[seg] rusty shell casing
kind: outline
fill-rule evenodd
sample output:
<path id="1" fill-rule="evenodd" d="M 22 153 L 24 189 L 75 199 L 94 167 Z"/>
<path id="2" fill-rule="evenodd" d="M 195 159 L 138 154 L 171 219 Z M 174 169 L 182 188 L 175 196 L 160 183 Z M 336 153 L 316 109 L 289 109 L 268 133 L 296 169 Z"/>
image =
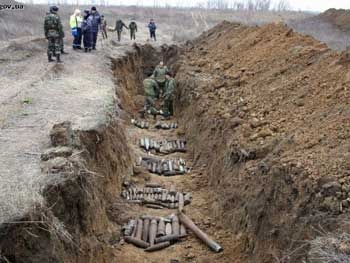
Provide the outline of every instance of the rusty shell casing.
<path id="1" fill-rule="evenodd" d="M 143 225 L 143 221 L 142 219 L 138 219 L 137 224 L 137 228 L 135 238 L 139 240 L 141 240 L 142 236 Z"/>
<path id="2" fill-rule="evenodd" d="M 152 246 L 150 246 L 143 251 L 150 252 L 157 251 L 165 248 L 170 246 L 172 244 L 169 242 L 162 242 L 164 243 L 159 243 Z"/>
<path id="3" fill-rule="evenodd" d="M 172 219 L 172 234 L 179 235 L 180 235 L 180 229 L 179 218 L 176 216 L 175 215 Z"/>
<path id="4" fill-rule="evenodd" d="M 163 219 L 159 220 L 159 222 L 157 228 L 157 232 L 156 237 L 164 236 L 165 234 L 165 223 Z"/>
<path id="5" fill-rule="evenodd" d="M 133 231 L 131 235 L 131 236 L 135 238 L 136 236 L 137 228 L 138 220 L 135 220 L 135 225 L 133 229 Z"/>
<path id="6" fill-rule="evenodd" d="M 183 213 L 179 211 L 178 215 L 180 222 L 183 224 L 190 230 L 202 241 L 213 251 L 215 252 L 219 252 L 223 250 L 223 248 L 195 225 L 194 222 Z"/>
<path id="7" fill-rule="evenodd" d="M 126 242 L 134 245 L 138 247 L 143 248 L 145 249 L 149 247 L 149 243 L 143 241 L 130 236 L 125 236 L 124 239 Z"/>
<path id="8" fill-rule="evenodd" d="M 187 235 L 187 231 L 185 226 L 182 224 L 180 224 L 180 235 L 182 236 L 186 236 Z"/>
<path id="9" fill-rule="evenodd" d="M 166 235 L 171 235 L 172 233 L 172 224 L 170 223 L 166 223 L 165 227 L 165 231 Z"/>
<path id="10" fill-rule="evenodd" d="M 143 222 L 142 238 L 142 240 L 146 242 L 148 241 L 149 229 L 150 223 L 150 219 L 144 219 Z"/>
<path id="11" fill-rule="evenodd" d="M 151 246 L 154 245 L 157 232 L 157 221 L 154 219 L 153 219 L 150 224 L 149 233 L 149 242 Z"/>
<path id="12" fill-rule="evenodd" d="M 160 243 L 164 242 L 169 241 L 172 243 L 177 241 L 180 240 L 180 239 L 185 237 L 186 235 L 182 236 L 184 235 L 178 235 L 172 234 L 170 235 L 169 235 L 158 237 L 155 239 L 155 243 Z"/>
<path id="13" fill-rule="evenodd" d="M 179 198 L 178 207 L 180 212 L 183 211 L 184 207 L 184 197 L 183 193 L 179 193 Z"/>

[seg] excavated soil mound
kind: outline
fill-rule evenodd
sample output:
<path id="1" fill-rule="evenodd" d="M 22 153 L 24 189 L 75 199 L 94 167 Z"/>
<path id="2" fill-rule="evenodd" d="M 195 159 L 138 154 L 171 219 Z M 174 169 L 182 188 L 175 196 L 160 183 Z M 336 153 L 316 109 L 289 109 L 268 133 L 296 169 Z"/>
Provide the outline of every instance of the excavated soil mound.
<path id="1" fill-rule="evenodd" d="M 338 28 L 343 31 L 349 33 L 350 31 L 350 10 L 340 9 L 328 9 L 328 10 L 324 12 L 317 16 L 315 17 L 323 21 L 330 23 Z"/>
<path id="2" fill-rule="evenodd" d="M 175 66 L 179 88 L 177 96 L 177 112 L 181 117 L 181 122 L 186 124 L 185 131 L 191 145 L 196 168 L 203 167 L 209 180 L 209 188 L 217 193 L 208 213 L 221 223 L 234 231 L 241 243 L 241 252 L 254 262 L 323 262 L 318 254 L 323 251 L 319 242 L 308 242 L 319 236 L 325 236 L 333 231 L 344 232 L 348 228 L 343 219 L 348 217 L 350 201 L 350 59 L 347 53 L 334 53 L 326 46 L 307 36 L 303 36 L 281 24 L 271 24 L 260 27 L 250 27 L 224 22 L 204 34 L 192 43 L 188 43 L 186 52 Z"/>

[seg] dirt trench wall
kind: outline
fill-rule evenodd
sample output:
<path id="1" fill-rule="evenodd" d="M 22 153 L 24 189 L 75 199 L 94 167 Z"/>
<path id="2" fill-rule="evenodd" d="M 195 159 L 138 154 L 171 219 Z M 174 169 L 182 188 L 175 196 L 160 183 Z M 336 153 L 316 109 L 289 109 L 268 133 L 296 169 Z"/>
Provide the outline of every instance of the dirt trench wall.
<path id="1" fill-rule="evenodd" d="M 26 218 L 18 220 L 19 224 L 13 224 L 2 226 L 0 234 L 0 253 L 2 262 L 41 262 L 117 262 L 113 255 L 113 249 L 112 245 L 118 242 L 121 225 L 113 223 L 119 219 L 110 217 L 109 210 L 113 203 L 119 199 L 122 178 L 131 173 L 130 168 L 132 164 L 123 128 L 116 120 L 111 122 L 86 131 L 72 130 L 70 123 L 59 124 L 54 126 L 51 137 L 55 150 L 50 152 L 43 163 L 43 171 L 47 172 L 49 179 L 48 186 L 44 191 L 44 196 L 46 201 L 45 208 L 39 208 Z"/>
<path id="2" fill-rule="evenodd" d="M 282 25 L 269 25 L 261 27 L 248 27 L 225 22 L 204 34 L 188 46 L 184 56 L 176 65 L 178 87 L 176 113 L 185 125 L 186 136 L 190 144 L 196 168 L 205 169 L 209 182 L 208 188 L 218 194 L 212 198 L 216 201 L 209 211 L 222 225 L 233 230 L 241 244 L 241 253 L 248 255 L 247 262 L 317 262 L 308 260 L 309 243 L 304 240 L 311 240 L 320 233 L 316 229 L 321 227 L 330 231 L 347 231 L 343 223 L 349 210 L 339 210 L 339 205 L 349 194 L 343 186 L 347 185 L 347 144 L 345 137 L 349 136 L 346 113 L 349 105 L 347 101 L 349 80 L 346 75 L 349 65 L 344 59 L 345 55 L 336 55 L 328 51 L 327 47 L 308 37 L 301 36 Z M 328 65 L 333 65 L 330 71 Z"/>

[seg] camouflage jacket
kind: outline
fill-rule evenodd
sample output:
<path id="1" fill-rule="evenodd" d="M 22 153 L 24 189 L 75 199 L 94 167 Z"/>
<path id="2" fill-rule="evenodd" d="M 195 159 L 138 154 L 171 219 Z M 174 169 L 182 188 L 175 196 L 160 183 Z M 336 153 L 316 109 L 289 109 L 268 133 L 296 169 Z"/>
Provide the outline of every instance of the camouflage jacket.
<path id="1" fill-rule="evenodd" d="M 154 79 L 150 78 L 148 78 L 143 81 L 143 85 L 145 94 L 145 96 L 154 97 L 156 97 L 157 92 L 158 94 L 159 87 L 157 83 Z"/>
<path id="2" fill-rule="evenodd" d="M 64 35 L 62 24 L 60 19 L 58 15 L 53 13 L 49 13 L 45 18 L 44 25 L 45 37 L 48 38 L 54 38 L 63 37 Z"/>
<path id="3" fill-rule="evenodd" d="M 119 20 L 116 21 L 116 23 L 115 30 L 118 31 L 122 31 L 124 26 L 127 30 L 128 28 L 123 21 L 119 19 Z"/>
<path id="4" fill-rule="evenodd" d="M 168 71 L 168 68 L 166 66 L 160 67 L 158 65 L 154 71 L 152 76 L 155 78 L 158 83 L 164 83 L 165 81 L 165 75 Z"/>

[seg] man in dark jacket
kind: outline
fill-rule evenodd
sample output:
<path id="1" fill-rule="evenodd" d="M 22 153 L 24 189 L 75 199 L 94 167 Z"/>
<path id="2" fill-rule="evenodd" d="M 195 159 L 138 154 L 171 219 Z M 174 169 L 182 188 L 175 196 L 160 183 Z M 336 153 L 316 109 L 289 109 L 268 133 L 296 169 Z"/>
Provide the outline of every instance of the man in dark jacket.
<path id="1" fill-rule="evenodd" d="M 92 25 L 92 49 L 94 49 L 95 51 L 96 47 L 97 37 L 101 22 L 101 18 L 95 6 L 94 5 L 91 9 L 91 13 L 90 13 Z"/>
<path id="2" fill-rule="evenodd" d="M 137 25 L 135 21 L 134 20 L 133 18 L 129 25 L 130 34 L 130 38 L 131 40 L 135 40 L 136 39 Z"/>
<path id="3" fill-rule="evenodd" d="M 118 39 L 119 43 L 121 40 L 121 34 L 124 26 L 127 29 L 129 29 L 121 19 L 119 19 L 116 21 L 116 25 L 115 30 L 117 31 Z"/>
<path id="4" fill-rule="evenodd" d="M 156 30 L 157 28 L 155 23 L 153 19 L 151 19 L 149 24 L 148 25 L 149 30 L 150 34 L 150 38 L 152 39 L 153 37 L 155 42 L 156 40 Z"/>
<path id="5" fill-rule="evenodd" d="M 81 27 L 82 28 L 83 40 L 85 52 L 91 51 L 93 38 L 92 27 L 92 21 L 91 17 L 89 13 L 89 10 L 85 10 L 83 14 L 83 21 Z"/>

